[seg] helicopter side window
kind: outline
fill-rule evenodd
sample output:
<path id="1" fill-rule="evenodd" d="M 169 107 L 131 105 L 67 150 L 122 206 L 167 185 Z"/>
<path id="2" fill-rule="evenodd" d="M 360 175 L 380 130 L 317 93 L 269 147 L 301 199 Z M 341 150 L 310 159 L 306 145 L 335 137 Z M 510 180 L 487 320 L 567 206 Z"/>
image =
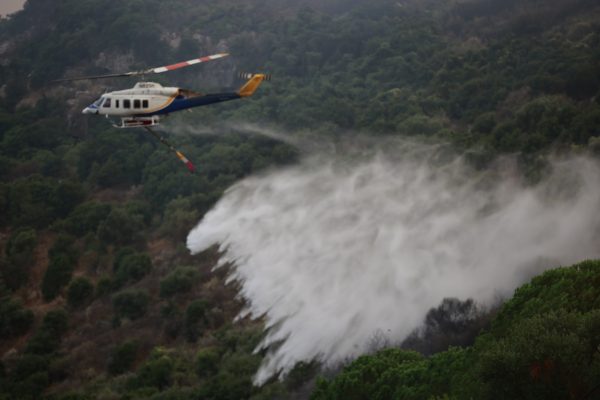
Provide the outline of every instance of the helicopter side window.
<path id="1" fill-rule="evenodd" d="M 110 108 L 111 106 L 111 98 L 106 98 L 106 99 L 102 106 L 104 108 Z"/>
<path id="2" fill-rule="evenodd" d="M 115 100 L 115 108 L 119 108 L 120 104 L 120 102 L 117 98 L 117 100 Z"/>
<path id="3" fill-rule="evenodd" d="M 129 99 L 125 99 L 124 101 L 123 99 L 123 108 L 127 109 L 131 108 L 130 100 Z"/>
<path id="4" fill-rule="evenodd" d="M 142 107 L 145 108 L 149 108 L 149 104 L 148 100 L 143 100 L 142 103 Z"/>
<path id="5" fill-rule="evenodd" d="M 141 101 L 138 99 L 134 99 L 134 108 L 137 109 L 141 108 Z"/>

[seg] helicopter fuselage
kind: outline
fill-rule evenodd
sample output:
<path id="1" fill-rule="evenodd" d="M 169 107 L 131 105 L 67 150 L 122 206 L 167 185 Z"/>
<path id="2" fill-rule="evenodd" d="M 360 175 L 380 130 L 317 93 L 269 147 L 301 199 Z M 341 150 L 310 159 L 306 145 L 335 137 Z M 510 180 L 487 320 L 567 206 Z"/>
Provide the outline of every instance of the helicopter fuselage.
<path id="1" fill-rule="evenodd" d="M 177 111 L 251 96 L 263 80 L 269 80 L 270 76 L 259 74 L 255 74 L 250 76 L 245 85 L 236 92 L 226 92 L 210 94 L 205 94 L 176 87 L 165 87 L 155 82 L 138 82 L 133 88 L 105 93 L 98 99 L 83 110 L 82 114 L 96 114 L 121 118 L 121 124 L 116 126 L 122 128 L 144 126 L 153 126 L 158 124 L 161 117 Z"/>
<path id="2" fill-rule="evenodd" d="M 139 82 L 131 89 L 111 92 L 103 94 L 100 98 L 83 110 L 83 114 L 94 114 L 105 115 L 109 117 L 147 117 L 157 115 L 164 115 L 181 110 L 219 102 L 237 99 L 241 97 L 238 92 L 211 94 L 203 94 L 175 87 L 164 87 L 157 83 L 149 82 Z"/>

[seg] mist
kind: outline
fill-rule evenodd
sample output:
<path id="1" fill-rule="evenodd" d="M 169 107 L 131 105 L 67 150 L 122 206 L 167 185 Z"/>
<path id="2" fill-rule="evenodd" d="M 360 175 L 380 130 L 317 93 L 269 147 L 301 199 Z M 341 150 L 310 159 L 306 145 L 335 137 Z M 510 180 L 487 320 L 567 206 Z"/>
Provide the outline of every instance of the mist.
<path id="1" fill-rule="evenodd" d="M 460 156 L 451 156 L 437 147 L 400 141 L 382 146 L 372 146 L 366 154 L 343 150 L 354 146 L 338 146 L 335 153 L 307 156 L 299 164 L 247 178 L 230 188 L 218 203 L 189 234 L 187 244 L 192 253 L 198 253 L 217 243 L 222 253 L 220 265 L 232 265 L 230 279 L 238 281 L 247 306 L 240 316 L 263 317 L 267 327 L 266 336 L 257 350 L 267 349 L 267 354 L 254 380 L 259 385 L 274 374 L 288 372 L 298 361 L 316 359 L 328 364 L 367 352 L 370 339 L 379 331 L 392 341 L 399 342 L 421 324 L 427 311 L 448 297 L 471 298 L 483 306 L 510 295 L 516 287 L 543 270 L 599 256 L 600 164 L 584 157 L 550 162 L 550 171 L 542 182 L 534 186 L 525 185 L 511 160 L 499 162 L 486 173 L 469 168 Z"/>

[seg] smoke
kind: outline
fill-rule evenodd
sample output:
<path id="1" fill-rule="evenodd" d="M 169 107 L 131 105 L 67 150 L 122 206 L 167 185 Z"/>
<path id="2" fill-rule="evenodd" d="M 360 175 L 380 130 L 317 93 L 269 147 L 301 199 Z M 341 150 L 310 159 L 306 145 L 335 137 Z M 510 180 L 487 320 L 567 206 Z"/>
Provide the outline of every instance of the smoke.
<path id="1" fill-rule="evenodd" d="M 485 174 L 471 169 L 458 157 L 450 157 L 434 147 L 397 143 L 370 154 L 308 156 L 298 165 L 248 178 L 232 187 L 189 235 L 188 246 L 194 254 L 219 242 L 222 253 L 221 264 L 234 264 L 230 279 L 241 282 L 241 296 L 248 301 L 244 314 L 265 318 L 268 331 L 260 347 L 270 349 L 254 380 L 259 385 L 275 373 L 288 371 L 297 361 L 317 358 L 327 363 L 354 356 L 366 351 L 375 332 L 383 332 L 394 341 L 400 341 L 421 324 L 428 310 L 447 297 L 472 298 L 482 304 L 488 304 L 500 296 L 505 296 L 531 276 L 547 268 L 599 256 L 598 240 L 600 193 L 600 166 L 592 160 L 581 158 L 552 162 L 552 171 L 543 182 L 533 187 L 524 186 L 508 162 Z"/>

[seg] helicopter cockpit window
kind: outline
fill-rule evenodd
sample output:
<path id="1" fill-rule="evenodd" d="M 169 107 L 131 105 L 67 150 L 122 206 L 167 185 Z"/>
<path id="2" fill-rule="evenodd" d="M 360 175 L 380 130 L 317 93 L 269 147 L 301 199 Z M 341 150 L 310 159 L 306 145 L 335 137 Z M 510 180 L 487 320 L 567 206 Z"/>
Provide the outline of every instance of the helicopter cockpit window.
<path id="1" fill-rule="evenodd" d="M 96 107 L 100 107 L 100 106 L 104 100 L 104 98 L 100 97 L 102 98 L 100 98 L 95 101 L 94 101 L 93 105 Z"/>
<path id="2" fill-rule="evenodd" d="M 141 101 L 138 99 L 134 99 L 134 108 L 137 109 L 141 108 Z"/>
<path id="3" fill-rule="evenodd" d="M 131 108 L 130 100 L 129 99 L 125 99 L 124 101 L 123 99 L 123 108 L 127 109 Z"/>
<path id="4" fill-rule="evenodd" d="M 105 102 L 103 104 L 103 108 L 110 108 L 111 106 L 111 98 L 106 98 Z"/>

